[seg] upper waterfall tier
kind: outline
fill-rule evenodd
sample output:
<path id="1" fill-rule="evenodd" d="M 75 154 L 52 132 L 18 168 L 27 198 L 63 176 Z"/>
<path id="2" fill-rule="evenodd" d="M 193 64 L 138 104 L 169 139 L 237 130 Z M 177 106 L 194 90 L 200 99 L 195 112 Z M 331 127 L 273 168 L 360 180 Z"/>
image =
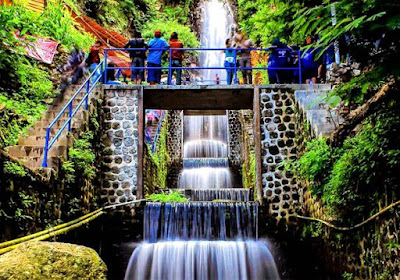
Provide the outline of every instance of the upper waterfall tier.
<path id="1" fill-rule="evenodd" d="M 204 139 L 215 140 L 219 140 L 223 142 L 227 142 L 227 119 L 226 115 L 222 115 L 212 116 L 214 115 L 186 116 L 185 114 L 184 121 L 184 141 L 197 140 Z"/>
<path id="2" fill-rule="evenodd" d="M 183 168 L 190 168 L 211 167 L 218 167 L 225 168 L 229 167 L 229 165 L 228 158 L 184 158 L 183 161 Z"/>
<path id="3" fill-rule="evenodd" d="M 218 141 L 220 140 L 204 139 L 194 140 L 189 141 L 184 144 L 184 157 L 187 158 L 226 158 L 228 155 L 228 151 L 226 142 Z"/>
<path id="4" fill-rule="evenodd" d="M 244 280 L 261 279 L 265 280 L 267 279 L 276 280 L 280 278 L 272 255 L 266 242 L 262 241 L 257 241 L 247 240 L 245 241 L 178 241 L 151 243 L 143 243 L 135 250 L 131 257 L 125 277 L 125 280 L 175 280 L 179 279 L 192 280 L 198 279 L 205 280 L 225 279 L 232 280 L 240 279 Z"/>
<path id="5" fill-rule="evenodd" d="M 147 203 L 145 207 L 144 216 L 144 239 L 150 242 L 156 242 L 157 240 L 198 239 L 219 239 L 221 240 L 239 238 L 251 238 L 257 236 L 258 203 L 245 202 L 231 203 L 196 202 L 191 203 Z"/>

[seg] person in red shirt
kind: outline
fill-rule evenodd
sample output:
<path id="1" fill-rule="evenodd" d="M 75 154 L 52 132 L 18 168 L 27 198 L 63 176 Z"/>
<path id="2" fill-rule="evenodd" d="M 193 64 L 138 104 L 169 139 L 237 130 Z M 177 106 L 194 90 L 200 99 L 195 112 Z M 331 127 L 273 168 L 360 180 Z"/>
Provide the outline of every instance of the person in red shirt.
<path id="1" fill-rule="evenodd" d="M 102 44 L 101 41 L 96 41 L 96 42 L 91 48 L 89 52 L 89 54 L 86 60 L 85 61 L 86 65 L 89 69 L 90 73 L 91 72 L 97 71 L 96 72 L 93 76 L 93 82 L 97 81 L 99 78 L 101 74 L 99 69 L 96 70 L 97 67 L 100 62 L 100 52 Z"/>
<path id="2" fill-rule="evenodd" d="M 182 67 L 182 64 L 184 52 L 183 50 L 172 50 L 171 54 L 172 58 L 172 67 Z M 183 48 L 183 44 L 178 38 L 178 34 L 175 32 L 173 32 L 170 37 L 170 41 L 169 42 L 170 48 Z M 180 85 L 181 83 L 181 74 L 182 70 L 181 69 L 173 69 L 172 71 L 171 78 L 173 74 L 175 70 L 176 70 L 176 85 Z M 171 81 L 169 81 L 169 84 L 171 84 Z"/>

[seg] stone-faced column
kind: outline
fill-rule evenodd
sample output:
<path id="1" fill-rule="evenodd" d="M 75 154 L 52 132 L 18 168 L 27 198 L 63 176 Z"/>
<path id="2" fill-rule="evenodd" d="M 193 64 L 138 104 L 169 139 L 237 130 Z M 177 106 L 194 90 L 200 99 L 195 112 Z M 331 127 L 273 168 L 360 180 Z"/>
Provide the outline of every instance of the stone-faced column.
<path id="1" fill-rule="evenodd" d="M 270 214 L 278 220 L 285 219 L 288 221 L 298 207 L 299 199 L 296 182 L 292 174 L 284 171 L 283 161 L 296 158 L 295 135 L 294 95 L 292 90 L 288 89 L 275 89 L 262 89 L 260 94 L 261 126 L 261 151 L 263 195 L 269 205 Z"/>
<path id="2" fill-rule="evenodd" d="M 103 107 L 104 117 L 102 136 L 102 140 L 105 146 L 104 155 L 105 171 L 103 176 L 102 197 L 110 204 L 120 203 L 136 199 L 138 159 L 138 110 L 139 91 L 136 89 L 111 89 L 105 89 L 105 98 Z"/>
<path id="3" fill-rule="evenodd" d="M 228 155 L 230 168 L 234 177 L 234 183 L 236 187 L 242 187 L 242 180 L 240 174 L 242 162 L 243 162 L 242 157 L 242 125 L 240 119 L 240 111 L 236 110 L 229 110 L 228 113 L 228 140 L 227 138 L 228 143 L 229 151 Z"/>
<path id="4" fill-rule="evenodd" d="M 182 159 L 183 145 L 183 112 L 180 110 L 169 110 L 168 113 L 168 124 L 167 147 L 170 160 L 168 165 L 167 184 L 168 188 L 174 188 L 178 187 L 178 183 L 179 175 L 183 167 Z"/>

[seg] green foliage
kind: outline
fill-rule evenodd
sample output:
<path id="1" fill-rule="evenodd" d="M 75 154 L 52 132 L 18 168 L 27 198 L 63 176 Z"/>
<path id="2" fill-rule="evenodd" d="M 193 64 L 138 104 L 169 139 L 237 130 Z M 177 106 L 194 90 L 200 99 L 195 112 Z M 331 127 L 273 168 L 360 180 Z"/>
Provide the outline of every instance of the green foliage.
<path id="1" fill-rule="evenodd" d="M 0 5 L 0 72 L 2 77 L 0 81 L 0 108 L 5 109 L 1 114 L 0 127 L 1 147 L 15 145 L 20 135 L 25 133 L 27 128 L 40 118 L 46 107 L 42 100 L 54 97 L 53 83 L 48 66 L 41 65 L 39 62 L 31 60 L 24 56 L 23 43 L 14 37 L 15 32 L 20 31 L 20 34 L 26 37 L 28 42 L 35 40 L 36 36 L 47 37 L 58 41 L 68 48 L 74 46 L 87 49 L 93 41 L 92 37 L 76 29 L 76 25 L 62 2 L 55 0 L 47 1 L 47 7 L 42 15 L 33 12 L 18 3 L 11 5 Z"/>
<path id="2" fill-rule="evenodd" d="M 168 126 L 167 117 L 165 117 L 163 124 L 160 131 L 155 151 L 151 153 L 151 145 L 148 145 L 148 153 L 149 157 L 154 167 L 155 165 L 155 170 L 153 170 L 153 174 L 157 174 L 157 176 L 153 176 L 153 181 L 156 187 L 165 188 L 167 187 L 168 162 L 169 158 L 167 148 L 167 140 Z"/>
<path id="3" fill-rule="evenodd" d="M 86 13 L 100 24 L 106 27 L 125 34 L 131 29 L 141 30 L 141 26 L 156 15 L 156 8 L 158 7 L 158 3 L 154 0 L 136 0 L 132 1 L 126 0 L 117 1 L 113 0 L 80 0 L 81 6 L 86 7 Z"/>
<path id="4" fill-rule="evenodd" d="M 289 43 L 292 28 L 290 25 L 291 19 L 297 10 L 302 7 L 301 2 L 274 1 L 270 0 L 258 0 L 254 1 L 238 0 L 238 13 L 240 25 L 245 34 L 248 34 L 250 38 L 260 45 L 265 46 L 269 45 L 273 39 L 279 39 L 283 42 Z"/>
<path id="5" fill-rule="evenodd" d="M 93 132 L 87 132 L 82 134 L 81 133 L 81 138 L 75 140 L 72 148 L 70 148 L 68 152 L 69 160 L 64 162 L 62 167 L 64 172 L 66 173 L 66 180 L 71 183 L 75 182 L 77 173 L 80 179 L 90 180 L 94 178 L 96 174 L 94 165 L 95 159 L 95 155 L 92 149 L 92 145 L 90 141 L 93 139 Z"/>
<path id="6" fill-rule="evenodd" d="M 342 278 L 345 280 L 352 280 L 354 279 L 354 275 L 353 274 L 349 272 L 346 272 L 342 274 Z"/>
<path id="7" fill-rule="evenodd" d="M 176 202 L 178 203 L 187 202 L 188 200 L 181 192 L 177 191 L 173 191 L 167 194 L 167 193 L 152 194 L 145 197 L 148 201 L 155 202 L 167 203 Z"/>
<path id="8" fill-rule="evenodd" d="M 304 155 L 297 161 L 295 161 L 289 169 L 295 170 L 297 177 L 308 185 L 312 194 L 321 194 L 322 192 L 320 186 L 324 185 L 329 177 L 329 173 L 328 175 L 327 172 L 330 168 L 332 164 L 333 151 L 331 147 L 327 144 L 327 138 L 323 138 L 319 139 L 315 139 L 311 141 L 306 144 L 306 149 Z"/>
<path id="9" fill-rule="evenodd" d="M 296 174 L 300 180 L 308 185 L 312 194 L 319 195 L 329 211 L 339 219 L 348 219 L 352 221 L 359 221 L 362 217 L 376 211 L 377 202 L 384 192 L 386 187 L 391 189 L 389 196 L 396 192 L 399 178 L 397 172 L 400 168 L 400 141 L 398 133 L 400 126 L 400 119 L 397 107 L 381 110 L 364 121 L 361 131 L 352 138 L 347 138 L 341 148 L 332 148 L 327 144 L 325 139 L 313 140 L 307 144 L 307 149 L 301 158 L 296 162 L 292 163 L 289 167 Z"/>
<path id="10" fill-rule="evenodd" d="M 144 38 L 148 41 L 154 38 L 154 31 L 159 28 L 162 32 L 164 37 L 168 42 L 169 37 L 172 32 L 177 32 L 179 36 L 179 39 L 183 42 L 185 47 L 189 47 L 190 48 L 194 47 L 198 47 L 200 44 L 195 35 L 191 30 L 189 26 L 183 25 L 177 21 L 172 19 L 154 19 L 144 25 L 143 30 L 143 34 Z"/>
<path id="11" fill-rule="evenodd" d="M 5 161 L 3 168 L 3 172 L 7 174 L 16 175 L 20 177 L 23 177 L 27 175 L 27 173 L 24 167 L 17 163 L 11 161 L 7 161 L 6 163 Z"/>
<path id="12" fill-rule="evenodd" d="M 242 183 L 244 188 L 254 188 L 256 191 L 256 164 L 255 155 L 256 154 L 252 153 L 249 156 L 249 160 L 248 167 L 244 162 L 242 165 Z"/>

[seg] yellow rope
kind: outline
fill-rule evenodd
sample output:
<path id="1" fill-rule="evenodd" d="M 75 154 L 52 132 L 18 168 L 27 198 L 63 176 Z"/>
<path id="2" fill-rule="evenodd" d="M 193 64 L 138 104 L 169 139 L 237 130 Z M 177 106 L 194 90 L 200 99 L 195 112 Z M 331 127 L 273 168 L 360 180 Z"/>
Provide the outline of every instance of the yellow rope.
<path id="1" fill-rule="evenodd" d="M 51 231 L 45 234 L 29 240 L 27 241 L 39 241 L 48 239 L 48 238 L 56 236 L 67 232 L 71 230 L 79 227 L 95 219 L 99 216 L 106 212 L 98 212 L 95 214 L 90 216 L 85 219 L 78 222 L 67 227 L 65 227 L 55 231 Z M 25 242 L 20 242 L 20 243 L 0 249 L 0 255 L 10 251 L 16 248 L 24 243 Z"/>
<path id="2" fill-rule="evenodd" d="M 398 201 L 393 203 L 386 207 L 367 219 L 360 223 L 353 226 L 348 227 L 344 227 L 336 226 L 326 221 L 317 218 L 301 216 L 302 215 L 296 215 L 297 218 L 306 219 L 304 220 L 309 220 L 322 223 L 329 227 L 342 231 L 347 231 L 355 229 L 360 227 L 364 225 L 382 214 L 394 207 L 400 204 L 400 200 Z"/>
<path id="3" fill-rule="evenodd" d="M 33 234 L 12 240 L 0 243 L 0 255 L 10 251 L 21 245 L 21 243 L 32 240 L 36 240 L 38 241 L 48 239 L 48 238 L 62 234 L 79 227 L 95 219 L 104 213 L 104 210 L 126 205 L 135 203 L 145 201 L 145 199 L 136 200 L 117 204 L 106 206 L 94 211 L 87 214 L 69 222 L 41 231 Z"/>
<path id="4" fill-rule="evenodd" d="M 87 214 L 79 218 L 63 224 L 38 232 L 37 233 L 26 236 L 12 240 L 1 243 L 0 244 L 0 248 L 2 248 L 10 246 L 14 244 L 20 243 L 40 236 L 69 226 L 76 223 L 86 219 L 87 218 L 103 210 L 102 208 Z"/>

